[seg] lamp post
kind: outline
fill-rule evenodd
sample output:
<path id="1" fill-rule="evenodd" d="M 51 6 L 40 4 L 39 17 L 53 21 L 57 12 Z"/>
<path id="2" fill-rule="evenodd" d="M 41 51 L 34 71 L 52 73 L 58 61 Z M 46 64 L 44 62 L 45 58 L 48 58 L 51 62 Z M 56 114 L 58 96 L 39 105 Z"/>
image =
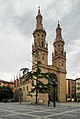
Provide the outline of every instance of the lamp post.
<path id="1" fill-rule="evenodd" d="M 23 92 L 22 93 L 22 88 L 19 88 L 19 100 L 20 104 L 21 104 Z"/>
<path id="2" fill-rule="evenodd" d="M 55 93 L 56 95 L 55 91 L 57 84 L 58 84 L 56 80 L 54 79 L 52 79 L 52 83 L 51 81 L 54 91 L 53 98 L 53 107 L 56 107 L 56 101 L 55 103 L 56 99 L 56 97 Z"/>

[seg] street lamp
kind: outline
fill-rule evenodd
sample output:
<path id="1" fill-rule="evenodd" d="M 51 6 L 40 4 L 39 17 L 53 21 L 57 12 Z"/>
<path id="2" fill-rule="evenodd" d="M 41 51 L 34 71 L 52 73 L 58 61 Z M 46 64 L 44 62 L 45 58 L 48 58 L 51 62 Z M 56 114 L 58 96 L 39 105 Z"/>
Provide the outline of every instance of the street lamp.
<path id="1" fill-rule="evenodd" d="M 19 88 L 19 100 L 20 104 L 21 104 L 23 92 L 22 93 L 22 88 Z"/>
<path id="2" fill-rule="evenodd" d="M 56 101 L 55 103 L 56 99 L 56 97 L 55 93 L 56 95 L 55 91 L 57 84 L 58 84 L 56 80 L 54 79 L 52 79 L 51 83 L 53 87 L 54 91 L 53 100 L 53 107 L 56 107 Z"/>

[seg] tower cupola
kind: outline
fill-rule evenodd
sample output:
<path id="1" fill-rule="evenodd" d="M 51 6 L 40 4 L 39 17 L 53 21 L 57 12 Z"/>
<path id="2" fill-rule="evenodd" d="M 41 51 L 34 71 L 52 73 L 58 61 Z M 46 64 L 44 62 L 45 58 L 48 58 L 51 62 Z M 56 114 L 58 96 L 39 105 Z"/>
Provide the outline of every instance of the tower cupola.
<path id="1" fill-rule="evenodd" d="M 38 13 L 36 17 L 36 29 L 43 29 L 42 18 L 43 20 L 40 10 L 40 6 L 38 6 Z"/>
<path id="2" fill-rule="evenodd" d="M 33 45 L 32 46 L 32 58 L 33 62 L 35 62 L 36 58 L 35 53 L 36 55 L 38 51 L 39 58 L 38 56 L 39 62 L 40 60 L 42 64 L 47 65 L 48 65 L 48 45 L 46 41 L 46 32 L 43 28 L 42 20 L 43 18 L 40 11 L 40 7 L 38 7 L 38 12 L 36 18 L 36 27 L 33 33 L 34 41 Z M 33 65 L 34 68 L 34 63 Z"/>
<path id="3" fill-rule="evenodd" d="M 58 38 L 61 38 L 62 39 L 61 31 L 63 30 L 61 28 L 58 20 L 58 24 L 56 30 L 56 39 L 54 40 L 58 40 Z"/>
<path id="4" fill-rule="evenodd" d="M 62 30 L 61 28 L 58 20 L 58 24 L 56 29 L 56 37 L 54 43 L 53 43 L 53 47 L 54 47 L 54 53 L 52 53 L 52 64 L 55 64 L 56 61 L 57 67 L 59 67 L 60 68 L 60 64 L 61 64 L 61 62 L 65 62 L 66 59 L 66 52 L 64 51 L 64 45 L 65 45 L 65 43 L 62 37 L 62 35 L 61 32 Z M 62 61 L 60 62 L 60 60 Z M 63 63 L 62 64 L 63 64 Z M 66 64 L 66 63 L 65 63 Z"/>

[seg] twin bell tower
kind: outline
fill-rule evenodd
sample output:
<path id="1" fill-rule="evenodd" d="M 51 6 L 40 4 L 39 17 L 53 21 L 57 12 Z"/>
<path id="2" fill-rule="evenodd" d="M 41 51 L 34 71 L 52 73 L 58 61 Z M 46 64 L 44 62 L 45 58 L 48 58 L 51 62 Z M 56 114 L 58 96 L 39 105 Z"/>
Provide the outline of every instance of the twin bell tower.
<path id="1" fill-rule="evenodd" d="M 63 30 L 61 29 L 59 21 L 58 22 L 56 30 L 56 34 L 55 39 L 52 45 L 53 45 L 52 61 L 52 65 L 48 65 L 48 45 L 46 41 L 46 30 L 44 30 L 43 25 L 43 18 L 41 14 L 40 7 L 38 7 L 38 12 L 36 18 L 36 27 L 34 31 L 33 32 L 34 44 L 33 42 L 32 49 L 32 63 L 33 61 L 32 67 L 32 71 L 35 71 L 37 67 L 36 66 L 34 62 L 38 61 L 38 60 L 42 63 L 39 65 L 39 69 L 40 68 L 42 73 L 46 73 L 49 72 L 54 73 L 54 77 L 53 78 L 57 77 L 56 78 L 58 83 L 56 91 L 57 96 L 57 100 L 61 102 L 67 101 L 66 100 L 66 52 L 64 51 L 64 47 L 65 43 L 62 37 L 61 31 Z M 51 98 L 52 97 L 53 93 L 52 91 L 50 94 Z M 43 95 L 39 94 L 39 98 L 41 98 L 41 96 Z M 45 83 L 45 81 L 43 78 L 43 82 Z M 46 99 L 46 95 L 44 98 Z"/>

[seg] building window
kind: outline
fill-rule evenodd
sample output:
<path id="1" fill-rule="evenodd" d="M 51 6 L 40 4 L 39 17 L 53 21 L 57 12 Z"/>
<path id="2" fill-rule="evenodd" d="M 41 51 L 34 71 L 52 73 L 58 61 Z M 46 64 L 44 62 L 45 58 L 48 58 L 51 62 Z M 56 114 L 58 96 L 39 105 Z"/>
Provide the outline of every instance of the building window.
<path id="1" fill-rule="evenodd" d="M 44 56 L 42 56 L 42 60 L 44 60 Z"/>
<path id="2" fill-rule="evenodd" d="M 28 90 L 28 85 L 27 87 L 27 92 Z"/>
<path id="3" fill-rule="evenodd" d="M 35 46 L 36 48 L 36 44 L 35 42 Z"/>
<path id="4" fill-rule="evenodd" d="M 33 37 L 36 38 L 36 36 Z"/>
<path id="5" fill-rule="evenodd" d="M 43 38 L 43 33 L 42 36 Z"/>
<path id="6" fill-rule="evenodd" d="M 63 62 L 62 65 L 63 67 Z"/>
<path id="7" fill-rule="evenodd" d="M 42 40 L 42 47 L 44 47 L 44 44 Z"/>
<path id="8" fill-rule="evenodd" d="M 55 51 L 55 55 L 57 55 L 57 51 Z"/>
<path id="9" fill-rule="evenodd" d="M 25 87 L 23 87 L 23 91 L 25 91 Z"/>
<path id="10" fill-rule="evenodd" d="M 62 56 L 63 54 L 63 49 L 61 52 Z"/>

